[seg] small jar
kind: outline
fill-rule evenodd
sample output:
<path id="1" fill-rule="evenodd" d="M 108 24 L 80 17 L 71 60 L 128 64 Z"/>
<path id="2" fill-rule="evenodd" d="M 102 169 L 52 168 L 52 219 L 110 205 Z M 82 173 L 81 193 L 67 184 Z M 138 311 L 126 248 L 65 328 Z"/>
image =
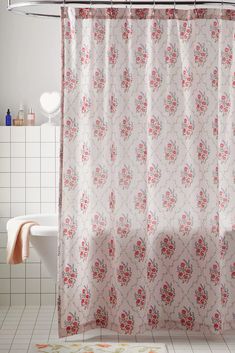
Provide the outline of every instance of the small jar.
<path id="1" fill-rule="evenodd" d="M 13 119 L 13 126 L 24 126 L 24 119 L 21 119 L 17 117 Z"/>

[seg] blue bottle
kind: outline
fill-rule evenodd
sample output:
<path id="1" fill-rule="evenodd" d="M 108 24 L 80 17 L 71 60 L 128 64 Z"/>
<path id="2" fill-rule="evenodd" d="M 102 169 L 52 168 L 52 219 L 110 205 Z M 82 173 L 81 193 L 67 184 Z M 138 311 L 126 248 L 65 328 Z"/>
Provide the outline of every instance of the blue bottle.
<path id="1" fill-rule="evenodd" d="M 12 118 L 10 113 L 10 109 L 8 109 L 7 112 L 6 119 L 5 124 L 6 122 L 6 126 L 11 126 L 11 122 Z"/>

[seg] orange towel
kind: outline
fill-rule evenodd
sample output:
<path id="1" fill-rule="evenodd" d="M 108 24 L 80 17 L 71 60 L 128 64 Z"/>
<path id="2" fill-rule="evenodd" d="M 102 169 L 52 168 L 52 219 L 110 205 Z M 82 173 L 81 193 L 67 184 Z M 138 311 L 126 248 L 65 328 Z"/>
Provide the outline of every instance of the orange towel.
<path id="1" fill-rule="evenodd" d="M 21 263 L 26 260 L 29 256 L 29 242 L 30 228 L 35 225 L 37 225 L 37 223 L 33 221 L 17 220 L 13 220 L 8 223 L 8 229 L 7 252 L 7 263 L 12 264 L 17 264 Z"/>

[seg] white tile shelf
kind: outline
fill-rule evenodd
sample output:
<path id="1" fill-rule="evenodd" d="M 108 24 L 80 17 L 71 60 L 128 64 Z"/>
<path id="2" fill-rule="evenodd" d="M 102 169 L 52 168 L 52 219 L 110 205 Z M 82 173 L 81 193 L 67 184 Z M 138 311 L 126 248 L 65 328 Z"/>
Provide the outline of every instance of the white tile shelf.
<path id="1" fill-rule="evenodd" d="M 31 248 L 30 258 L 25 264 L 12 266 L 6 264 L 6 222 L 12 217 L 24 214 L 50 212 L 56 212 L 57 210 L 59 151 L 60 127 L 42 127 L 38 126 L 30 127 L 6 127 L 0 126 L 0 305 L 51 305 L 55 303 L 55 286 L 46 269 L 41 262 L 34 249 Z"/>

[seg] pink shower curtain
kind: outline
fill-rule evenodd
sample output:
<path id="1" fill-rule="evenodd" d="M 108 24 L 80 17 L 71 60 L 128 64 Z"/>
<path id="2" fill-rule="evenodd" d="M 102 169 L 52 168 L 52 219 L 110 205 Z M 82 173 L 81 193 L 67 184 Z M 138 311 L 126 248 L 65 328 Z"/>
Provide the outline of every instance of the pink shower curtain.
<path id="1" fill-rule="evenodd" d="M 163 9 L 78 9 L 66 8 L 62 10 L 63 46 L 63 101 L 60 199 L 59 279 L 58 301 L 59 307 L 59 336 L 71 335 L 97 327 L 106 328 L 125 334 L 135 334 L 164 327 L 191 330 L 211 329 L 218 332 L 235 327 L 235 62 L 235 11 L 216 9 L 167 10 Z"/>

